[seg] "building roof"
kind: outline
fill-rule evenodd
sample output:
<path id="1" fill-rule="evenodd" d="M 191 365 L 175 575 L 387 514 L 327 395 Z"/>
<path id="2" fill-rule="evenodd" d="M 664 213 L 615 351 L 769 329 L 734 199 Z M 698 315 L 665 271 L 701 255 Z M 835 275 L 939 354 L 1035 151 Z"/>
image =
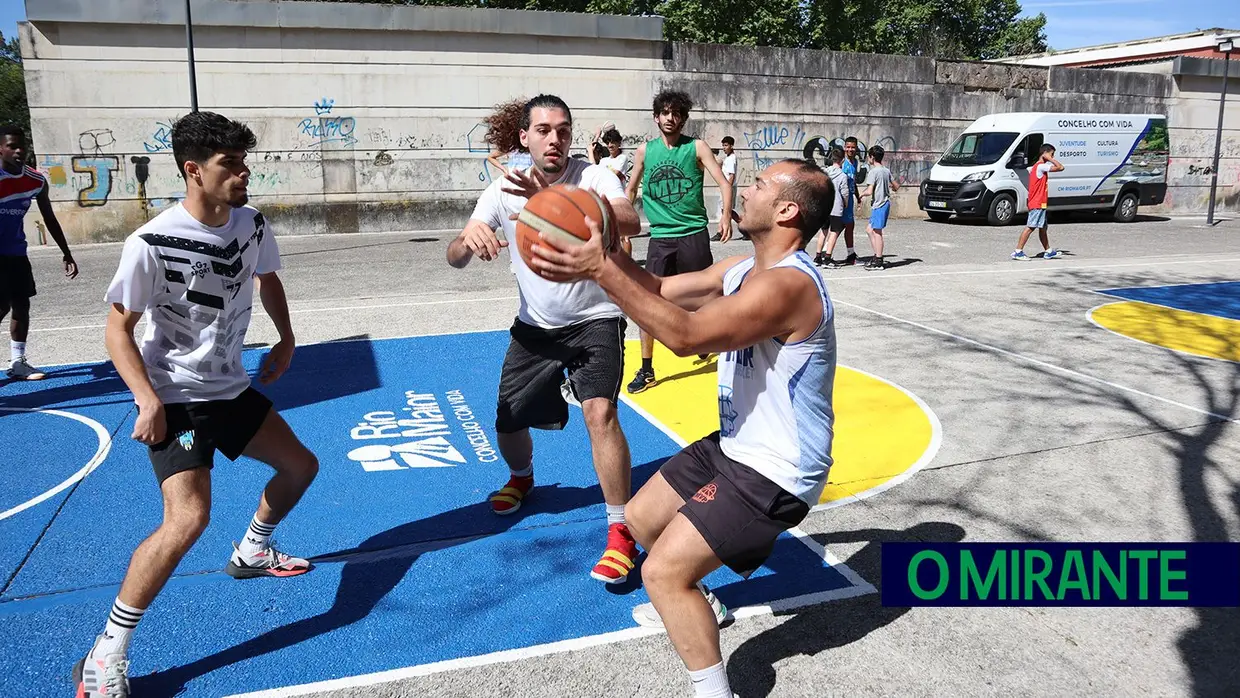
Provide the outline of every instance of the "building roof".
<path id="1" fill-rule="evenodd" d="M 1078 67 L 1100 67 L 1165 60 L 1180 56 L 1189 56 L 1206 58 L 1219 56 L 1215 48 L 1218 38 L 1226 36 L 1240 37 L 1240 29 L 1212 28 L 1191 32 L 1083 47 L 1057 51 L 1000 58 L 992 62 L 1051 66 Z"/>

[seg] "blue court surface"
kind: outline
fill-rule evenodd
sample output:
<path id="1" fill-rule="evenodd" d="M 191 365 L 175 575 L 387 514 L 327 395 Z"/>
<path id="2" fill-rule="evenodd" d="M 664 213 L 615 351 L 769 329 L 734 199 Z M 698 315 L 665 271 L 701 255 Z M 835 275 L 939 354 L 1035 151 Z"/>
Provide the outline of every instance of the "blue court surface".
<path id="1" fill-rule="evenodd" d="M 604 510 L 579 409 L 564 432 L 535 432 L 536 492 L 515 517 L 493 516 L 485 498 L 507 478 L 493 432 L 497 383 L 507 332 L 381 340 L 361 338 L 300 347 L 288 374 L 265 390 L 322 464 L 318 480 L 276 533 L 282 549 L 314 559 L 317 568 L 301 578 L 236 581 L 221 573 L 235 540 L 244 532 L 271 471 L 255 461 L 216 459 L 211 524 L 141 623 L 130 651 L 132 684 L 136 695 L 218 696 L 349 677 L 634 629 L 630 608 L 648 600 L 636 579 L 614 590 L 587 575 L 605 545 Z M 134 417 L 130 395 L 108 363 L 57 368 L 42 382 L 0 384 L 0 582 L 0 661 L 0 693 L 7 695 L 67 695 L 70 669 L 100 631 L 133 549 L 161 521 L 161 500 L 144 447 L 130 439 Z M 767 566 L 746 581 L 723 569 L 707 580 L 733 610 L 811 595 L 846 597 L 869 587 L 791 534 L 784 536 Z M 623 404 L 620 417 L 632 450 L 636 488 L 679 448 L 664 432 Z M 256 370 L 263 350 L 247 351 L 246 368 Z"/>
<path id="2" fill-rule="evenodd" d="M 1240 281 L 1211 283 L 1145 287 L 1132 287 L 1101 290 L 1099 293 L 1129 300 L 1207 315 L 1211 315 L 1240 321 Z"/>

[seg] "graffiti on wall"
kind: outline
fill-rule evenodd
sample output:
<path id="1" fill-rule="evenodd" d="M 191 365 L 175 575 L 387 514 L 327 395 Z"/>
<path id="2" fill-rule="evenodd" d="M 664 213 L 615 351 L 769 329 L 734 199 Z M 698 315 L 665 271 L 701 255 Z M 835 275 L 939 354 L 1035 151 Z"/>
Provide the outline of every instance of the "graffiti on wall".
<path id="1" fill-rule="evenodd" d="M 72 158 L 72 170 L 77 173 L 89 174 L 89 185 L 80 189 L 77 199 L 78 205 L 84 207 L 98 207 L 106 204 L 112 191 L 114 179 L 113 174 L 119 170 L 118 156 L 76 156 Z"/>
<path id="2" fill-rule="evenodd" d="M 156 153 L 172 150 L 171 133 L 172 128 L 169 122 L 156 122 L 156 127 L 152 133 L 151 138 L 143 143 L 144 147 L 147 153 Z"/>
<path id="3" fill-rule="evenodd" d="M 356 127 L 356 120 L 350 116 L 332 115 L 336 100 L 325 97 L 313 103 L 315 118 L 304 118 L 296 128 L 300 136 L 305 136 L 311 140 L 305 147 L 311 148 L 331 143 L 338 143 L 346 147 L 352 147 L 358 142 L 354 134 Z"/>

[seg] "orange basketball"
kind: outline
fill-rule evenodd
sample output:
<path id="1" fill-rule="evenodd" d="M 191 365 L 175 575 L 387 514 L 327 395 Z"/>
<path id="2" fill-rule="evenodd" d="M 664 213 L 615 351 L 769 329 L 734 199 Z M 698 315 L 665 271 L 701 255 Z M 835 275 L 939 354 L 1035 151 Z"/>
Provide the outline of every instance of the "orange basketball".
<path id="1" fill-rule="evenodd" d="M 517 249 L 528 267 L 538 273 L 532 262 L 534 256 L 530 248 L 539 241 L 540 232 L 577 245 L 590 239 L 590 232 L 584 220 L 588 217 L 598 222 L 601 228 L 604 248 L 610 248 L 615 232 L 614 213 L 610 203 L 590 190 L 568 185 L 553 185 L 542 190 L 529 200 L 518 216 L 516 227 Z"/>

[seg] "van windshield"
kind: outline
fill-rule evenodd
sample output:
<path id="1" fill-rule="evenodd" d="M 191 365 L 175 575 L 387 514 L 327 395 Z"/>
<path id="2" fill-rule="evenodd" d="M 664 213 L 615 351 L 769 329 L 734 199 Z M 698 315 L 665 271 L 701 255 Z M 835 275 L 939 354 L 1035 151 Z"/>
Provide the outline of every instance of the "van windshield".
<path id="1" fill-rule="evenodd" d="M 971 166 L 992 164 L 1000 160 L 1019 134 L 1007 132 L 996 132 L 992 133 L 964 133 L 945 151 L 938 164 L 950 166 Z"/>

